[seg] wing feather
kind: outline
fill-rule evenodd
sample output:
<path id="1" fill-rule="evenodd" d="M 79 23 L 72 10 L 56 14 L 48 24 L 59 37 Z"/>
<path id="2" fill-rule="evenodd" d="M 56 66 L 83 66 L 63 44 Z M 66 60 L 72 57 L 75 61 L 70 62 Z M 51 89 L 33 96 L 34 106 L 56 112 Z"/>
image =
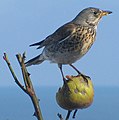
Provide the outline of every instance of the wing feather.
<path id="1" fill-rule="evenodd" d="M 40 46 L 36 49 L 39 49 L 43 47 L 54 43 L 61 42 L 63 41 L 73 33 L 75 32 L 77 25 L 76 25 L 72 23 L 68 23 L 62 26 L 58 29 L 52 34 L 47 37 L 45 37 L 47 38 L 41 41 L 30 45 L 31 46 Z"/>

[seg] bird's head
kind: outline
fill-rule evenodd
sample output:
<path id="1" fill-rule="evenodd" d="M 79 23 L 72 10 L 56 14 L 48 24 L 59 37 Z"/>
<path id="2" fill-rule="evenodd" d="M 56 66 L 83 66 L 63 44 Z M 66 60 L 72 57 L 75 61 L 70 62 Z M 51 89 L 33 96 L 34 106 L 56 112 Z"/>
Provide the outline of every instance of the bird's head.
<path id="1" fill-rule="evenodd" d="M 90 8 L 83 9 L 75 18 L 72 22 L 77 23 L 75 24 L 80 24 L 92 26 L 97 26 L 97 25 L 102 17 L 104 16 L 113 13 L 111 11 L 107 11 L 101 10 L 97 8 L 89 7 Z"/>

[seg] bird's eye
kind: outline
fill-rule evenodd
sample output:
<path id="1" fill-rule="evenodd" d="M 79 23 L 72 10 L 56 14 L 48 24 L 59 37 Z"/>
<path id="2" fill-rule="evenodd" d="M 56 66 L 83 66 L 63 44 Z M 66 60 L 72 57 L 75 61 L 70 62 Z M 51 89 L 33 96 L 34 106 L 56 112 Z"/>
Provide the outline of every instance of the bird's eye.
<path id="1" fill-rule="evenodd" d="M 95 16 L 97 13 L 96 11 L 93 12 Z"/>

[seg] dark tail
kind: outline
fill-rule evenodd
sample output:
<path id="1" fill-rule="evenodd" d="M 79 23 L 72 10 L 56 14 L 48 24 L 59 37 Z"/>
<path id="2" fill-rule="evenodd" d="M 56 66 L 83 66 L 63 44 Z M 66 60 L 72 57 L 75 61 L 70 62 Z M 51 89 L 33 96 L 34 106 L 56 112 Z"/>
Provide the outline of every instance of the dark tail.
<path id="1" fill-rule="evenodd" d="M 38 49 L 39 49 L 43 47 L 44 46 L 43 42 L 44 44 L 44 40 L 41 41 L 30 45 L 30 47 L 33 46 L 38 46 L 37 50 Z"/>
<path id="2" fill-rule="evenodd" d="M 39 55 L 31 59 L 25 63 L 26 67 L 33 65 L 41 64 L 44 60 L 43 56 L 42 55 L 42 54 Z"/>
<path id="3" fill-rule="evenodd" d="M 39 46 L 45 41 L 43 40 L 41 41 L 30 45 L 30 47 L 33 46 Z"/>

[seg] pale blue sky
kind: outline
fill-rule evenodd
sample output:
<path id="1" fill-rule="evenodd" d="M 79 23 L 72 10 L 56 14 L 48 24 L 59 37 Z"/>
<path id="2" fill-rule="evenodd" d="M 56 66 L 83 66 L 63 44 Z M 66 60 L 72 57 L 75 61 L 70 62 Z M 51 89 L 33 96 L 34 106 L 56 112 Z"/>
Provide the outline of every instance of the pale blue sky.
<path id="1" fill-rule="evenodd" d="M 51 0 L 0 0 L 0 59 L 0 86 L 11 86 L 15 84 L 7 67 L 2 57 L 5 51 L 9 56 L 9 58 L 16 72 L 20 79 L 22 79 L 19 65 L 15 57 L 15 54 L 22 53 L 26 50 L 27 56 L 27 60 L 39 54 L 42 50 L 36 50 L 35 47 L 31 48 L 30 49 L 29 44 L 39 41 L 43 39 L 47 36 L 55 31 L 58 27 L 71 20 L 83 9 L 91 6 L 101 8 L 99 9 L 109 10 L 113 12 L 113 14 L 103 18 L 98 26 L 97 35 L 96 41 L 90 51 L 80 60 L 74 64 L 81 71 L 91 77 L 95 86 L 103 85 L 110 86 L 119 86 L 119 53 L 118 55 L 119 49 L 119 39 L 118 34 L 119 36 L 119 1 L 109 0 Z M 47 61 L 38 66 L 34 66 L 27 68 L 32 75 L 31 76 L 34 85 L 55 85 L 59 86 L 62 84 L 62 80 L 61 75 L 58 68 L 56 64 L 51 64 Z M 64 66 L 65 74 L 76 75 L 75 71 L 68 66 Z"/>

